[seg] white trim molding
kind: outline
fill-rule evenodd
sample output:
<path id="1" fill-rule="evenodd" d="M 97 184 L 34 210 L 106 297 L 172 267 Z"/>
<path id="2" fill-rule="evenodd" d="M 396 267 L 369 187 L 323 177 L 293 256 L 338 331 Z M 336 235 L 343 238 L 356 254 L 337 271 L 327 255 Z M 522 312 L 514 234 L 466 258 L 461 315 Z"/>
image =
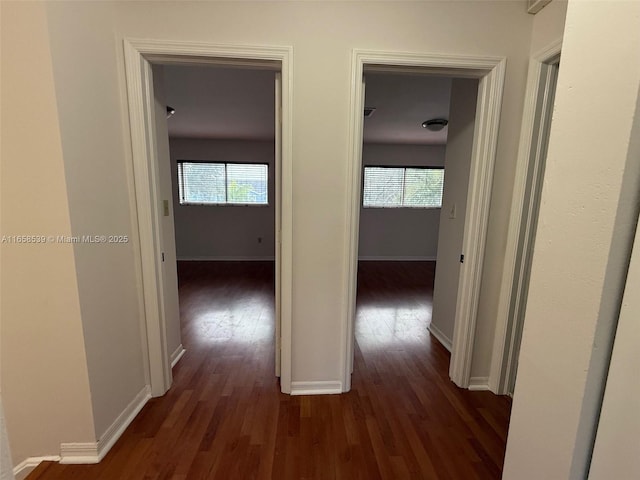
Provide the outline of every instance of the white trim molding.
<path id="1" fill-rule="evenodd" d="M 429 331 L 444 348 L 451 352 L 452 348 L 452 341 L 439 329 L 434 325 L 431 322 L 428 327 L 427 327 Z"/>
<path id="2" fill-rule="evenodd" d="M 62 443 L 60 449 L 60 464 L 90 464 L 99 463 L 106 455 L 146 404 L 151 397 L 149 386 L 145 386 L 121 413 L 112 424 L 105 432 L 97 442 L 75 443 Z"/>
<path id="3" fill-rule="evenodd" d="M 155 160 L 156 136 L 153 111 L 154 102 L 151 64 L 183 64 L 196 65 L 209 64 L 267 69 L 281 72 L 281 145 L 280 178 L 276 216 L 280 215 L 279 247 L 275 256 L 281 273 L 280 289 L 277 293 L 281 306 L 279 319 L 281 336 L 281 390 L 289 394 L 291 386 L 292 247 L 293 227 L 292 127 L 293 95 L 292 89 L 293 69 L 293 48 L 288 46 L 241 46 L 179 41 L 135 39 L 124 39 L 124 54 L 132 148 L 132 196 L 135 200 L 138 224 L 139 242 L 135 247 L 140 260 L 140 274 L 144 313 L 141 328 L 145 333 L 142 344 L 152 396 L 161 396 L 168 390 L 172 381 L 170 354 L 167 350 L 163 284 L 159 225 L 161 219 L 157 164 Z"/>
<path id="4" fill-rule="evenodd" d="M 527 9 L 528 13 L 532 14 L 536 14 L 552 1 L 550 0 L 528 0 L 527 3 Z"/>
<path id="5" fill-rule="evenodd" d="M 562 39 L 558 39 L 530 58 L 524 105 L 523 119 L 520 136 L 506 245 L 504 251 L 504 265 L 497 313 L 490 373 L 488 382 L 491 391 L 497 394 L 506 394 L 509 390 L 510 371 L 517 363 L 513 334 L 517 327 L 517 319 L 523 315 L 525 306 L 523 298 L 527 272 L 521 249 L 532 248 L 529 244 L 520 245 L 524 222 L 529 230 L 532 226 L 532 199 L 525 198 L 527 187 L 527 183 L 532 165 L 538 170 L 541 160 L 541 134 L 539 125 L 540 103 L 549 92 L 551 77 L 550 64 L 557 61 L 561 51 Z M 525 208 L 526 200 L 530 204 Z"/>
<path id="6" fill-rule="evenodd" d="M 39 457 L 29 457 L 13 468 L 13 473 L 16 480 L 24 480 L 41 462 L 45 461 L 49 461 L 56 462 L 60 461 L 60 456 L 43 456 Z"/>
<path id="7" fill-rule="evenodd" d="M 490 391 L 488 383 L 489 377 L 471 377 L 469 383 L 468 389 L 471 391 Z"/>
<path id="8" fill-rule="evenodd" d="M 171 366 L 173 369 L 186 352 L 186 351 L 181 343 L 172 354 L 171 357 Z"/>
<path id="9" fill-rule="evenodd" d="M 143 329 L 146 335 L 141 344 L 146 363 L 149 367 L 148 374 L 152 395 L 161 396 L 168 390 L 172 382 L 172 376 L 167 348 L 161 258 L 159 202 L 155 201 L 159 194 L 159 171 L 155 161 L 156 153 L 153 87 L 152 69 L 150 63 L 146 61 L 140 48 L 125 40 L 124 46 L 132 146 L 134 185 L 138 224 L 139 244 L 135 246 L 141 262 L 142 293 L 144 305 L 144 322 Z"/>
<path id="10" fill-rule="evenodd" d="M 60 455 L 36 457 L 29 457 L 14 468 L 13 472 L 16 480 L 24 480 L 42 461 L 51 461 L 63 464 L 95 464 L 100 462 L 106 455 L 146 404 L 151 397 L 149 387 L 145 386 L 121 413 L 97 442 L 79 442 L 61 443 L 60 448 Z"/>
<path id="11" fill-rule="evenodd" d="M 371 51 L 355 49 L 352 55 L 349 143 L 349 157 L 346 187 L 350 204 L 347 209 L 345 232 L 345 249 L 347 253 L 343 275 L 347 290 L 344 307 L 342 346 L 343 384 L 346 391 L 350 390 L 353 352 L 358 246 L 358 232 L 361 194 L 362 138 L 364 98 L 363 74 L 370 71 L 375 72 L 434 74 L 458 77 L 475 78 L 479 79 L 477 106 L 463 242 L 465 261 L 460 270 L 460 274 L 450 371 L 450 377 L 459 387 L 469 387 L 472 356 L 485 246 L 499 123 L 503 93 L 506 59 L 502 57 L 484 57 Z"/>
<path id="12" fill-rule="evenodd" d="M 151 397 L 151 393 L 149 387 L 145 386 L 128 405 L 97 442 L 99 460 L 102 460 L 131 423 L 147 403 Z"/>
<path id="13" fill-rule="evenodd" d="M 94 464 L 99 463 L 100 459 L 99 455 L 98 442 L 72 442 L 68 443 L 62 443 L 60 447 L 60 464 Z"/>
<path id="14" fill-rule="evenodd" d="M 312 381 L 308 382 L 291 382 L 291 395 L 316 395 L 337 394 L 341 394 L 343 391 L 342 382 L 338 381 Z"/>

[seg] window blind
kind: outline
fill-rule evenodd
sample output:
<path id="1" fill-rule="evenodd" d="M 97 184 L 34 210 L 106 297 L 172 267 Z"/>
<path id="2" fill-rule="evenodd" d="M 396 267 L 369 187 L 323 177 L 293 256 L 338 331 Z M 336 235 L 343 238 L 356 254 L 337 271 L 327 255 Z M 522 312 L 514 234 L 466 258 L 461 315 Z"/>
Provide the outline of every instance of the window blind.
<path id="1" fill-rule="evenodd" d="M 392 208 L 409 207 L 418 208 L 441 208 L 444 180 L 444 169 L 440 168 L 394 167 L 364 167 L 363 207 Z"/>
<path id="2" fill-rule="evenodd" d="M 213 162 L 197 162 L 179 161 L 178 166 L 178 181 L 180 204 L 247 205 L 268 205 L 268 165 L 247 163 L 245 164 Z"/>

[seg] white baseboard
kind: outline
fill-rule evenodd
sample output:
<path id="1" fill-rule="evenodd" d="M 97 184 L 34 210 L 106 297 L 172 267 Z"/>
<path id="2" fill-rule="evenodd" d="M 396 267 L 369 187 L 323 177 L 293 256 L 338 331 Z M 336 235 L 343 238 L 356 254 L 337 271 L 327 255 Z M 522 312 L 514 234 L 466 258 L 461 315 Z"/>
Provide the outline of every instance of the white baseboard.
<path id="1" fill-rule="evenodd" d="M 53 461 L 58 462 L 61 458 L 58 456 L 43 456 L 39 457 L 30 457 L 23 461 L 15 467 L 13 469 L 13 473 L 16 480 L 24 480 L 41 462 L 46 461 Z"/>
<path id="2" fill-rule="evenodd" d="M 15 480 L 23 480 L 43 461 L 54 461 L 63 464 L 94 464 L 100 462 L 151 397 L 149 387 L 145 386 L 136 396 L 118 417 L 97 442 L 84 442 L 62 443 L 60 447 L 60 455 L 52 456 L 30 457 L 23 461 L 13 469 Z"/>
<path id="3" fill-rule="evenodd" d="M 436 256 L 359 256 L 358 259 L 360 261 L 436 261 Z"/>
<path id="4" fill-rule="evenodd" d="M 72 442 L 70 443 L 62 443 L 60 447 L 60 464 L 94 464 L 100 461 L 98 445 L 98 442 Z"/>
<path id="5" fill-rule="evenodd" d="M 338 381 L 313 381 L 309 382 L 291 382 L 291 395 L 316 395 L 337 394 L 341 394 L 343 391 L 342 386 L 342 382 Z"/>
<path id="6" fill-rule="evenodd" d="M 101 461 L 151 397 L 149 386 L 145 386 L 122 412 L 105 432 L 97 442 L 77 443 L 65 443 L 61 444 L 60 464 L 86 464 L 97 463 Z"/>
<path id="7" fill-rule="evenodd" d="M 171 355 L 171 367 L 173 368 L 179 361 L 186 352 L 186 351 L 181 343 L 177 348 Z"/>
<path id="8" fill-rule="evenodd" d="M 276 257 L 272 256 L 179 256 L 176 261 L 274 261 Z"/>
<path id="9" fill-rule="evenodd" d="M 468 389 L 471 391 L 490 391 L 489 384 L 489 377 L 471 377 L 469 383 Z"/>
<path id="10" fill-rule="evenodd" d="M 146 404 L 151 397 L 150 386 L 145 386 L 136 396 L 112 424 L 104 433 L 98 441 L 98 454 L 99 460 L 102 460 L 116 442 Z"/>
<path id="11" fill-rule="evenodd" d="M 440 330 L 432 323 L 429 323 L 428 329 L 433 336 L 450 352 L 452 351 L 452 340 L 450 339 Z"/>

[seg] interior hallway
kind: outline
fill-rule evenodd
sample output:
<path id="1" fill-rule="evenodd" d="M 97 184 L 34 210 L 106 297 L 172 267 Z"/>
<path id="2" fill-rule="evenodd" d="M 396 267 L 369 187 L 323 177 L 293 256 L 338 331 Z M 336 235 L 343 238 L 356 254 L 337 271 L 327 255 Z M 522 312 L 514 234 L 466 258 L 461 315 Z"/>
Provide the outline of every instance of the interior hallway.
<path id="1" fill-rule="evenodd" d="M 183 344 L 188 351 L 174 369 L 174 385 L 164 397 L 151 400 L 99 465 L 63 465 L 43 462 L 28 479 L 180 479 L 386 479 L 493 479 L 501 476 L 511 400 L 485 392 L 470 392 L 456 388 L 448 378 L 449 353 L 425 330 L 430 318 L 435 263 L 431 262 L 364 262 L 360 265 L 356 329 L 357 339 L 352 391 L 342 395 L 293 397 L 281 394 L 274 373 L 273 264 L 269 262 L 180 262 L 178 267 Z"/>

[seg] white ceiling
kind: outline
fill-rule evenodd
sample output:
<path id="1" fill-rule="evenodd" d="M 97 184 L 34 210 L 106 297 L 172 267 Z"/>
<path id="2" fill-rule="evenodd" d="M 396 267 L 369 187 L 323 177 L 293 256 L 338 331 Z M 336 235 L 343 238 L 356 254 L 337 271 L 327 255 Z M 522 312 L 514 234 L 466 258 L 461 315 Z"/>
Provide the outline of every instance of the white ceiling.
<path id="1" fill-rule="evenodd" d="M 244 139 L 274 139 L 274 72 L 234 68 L 193 66 L 164 66 L 166 102 L 177 111 L 168 121 L 169 136 L 174 137 Z M 376 112 L 364 123 L 364 141 L 369 143 L 432 144 L 446 144 L 447 127 L 440 132 L 431 132 L 421 127 L 423 121 L 434 118 L 448 118 L 451 78 L 389 74 L 366 74 L 366 106 L 376 107 Z"/>

